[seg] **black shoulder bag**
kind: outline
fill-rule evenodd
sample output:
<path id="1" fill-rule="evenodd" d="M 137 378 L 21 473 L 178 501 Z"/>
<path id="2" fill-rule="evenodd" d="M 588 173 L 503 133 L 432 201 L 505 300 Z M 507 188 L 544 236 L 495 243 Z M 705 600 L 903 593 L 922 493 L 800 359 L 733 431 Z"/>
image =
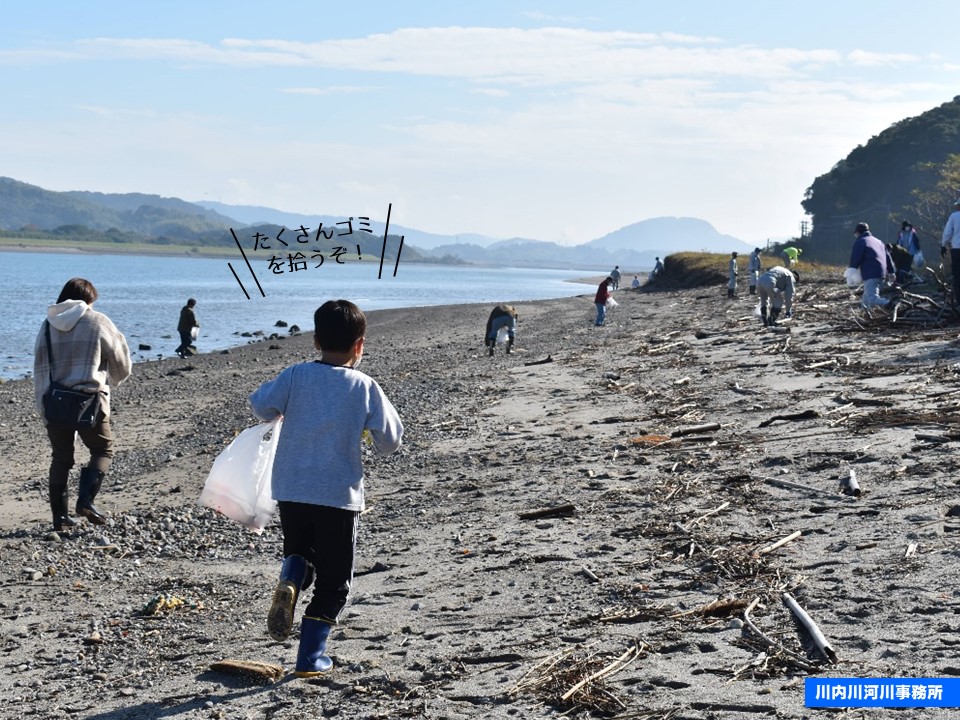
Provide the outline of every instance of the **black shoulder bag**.
<path id="1" fill-rule="evenodd" d="M 49 321 L 45 325 L 46 342 L 48 355 L 50 385 L 43 397 L 44 416 L 49 424 L 66 429 L 78 430 L 92 429 L 97 423 L 101 407 L 100 393 L 88 393 L 75 390 L 54 381 L 52 376 L 53 358 L 52 353 Z"/>

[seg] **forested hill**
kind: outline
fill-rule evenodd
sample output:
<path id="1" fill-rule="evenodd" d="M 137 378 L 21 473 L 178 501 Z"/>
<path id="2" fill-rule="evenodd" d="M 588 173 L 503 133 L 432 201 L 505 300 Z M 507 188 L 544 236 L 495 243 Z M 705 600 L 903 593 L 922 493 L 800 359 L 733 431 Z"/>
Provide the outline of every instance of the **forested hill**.
<path id="1" fill-rule="evenodd" d="M 960 188 L 943 186 L 943 168 L 951 155 L 960 154 L 960 95 L 953 100 L 920 115 L 900 121 L 855 149 L 827 173 L 816 178 L 807 191 L 802 206 L 812 218 L 812 231 L 806 242 L 807 257 L 830 261 L 844 260 L 849 251 L 854 227 L 858 221 L 868 221 L 874 234 L 886 242 L 895 242 L 902 219 L 909 219 L 917 228 L 928 246 L 939 233 Z"/>

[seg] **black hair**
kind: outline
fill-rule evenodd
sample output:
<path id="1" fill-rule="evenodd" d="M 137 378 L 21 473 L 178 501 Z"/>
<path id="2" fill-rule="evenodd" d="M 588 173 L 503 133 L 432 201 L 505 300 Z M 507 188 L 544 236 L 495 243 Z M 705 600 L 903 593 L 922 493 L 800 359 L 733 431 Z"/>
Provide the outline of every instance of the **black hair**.
<path id="1" fill-rule="evenodd" d="M 186 305 L 191 308 L 195 306 L 197 301 L 193 298 L 189 298 L 187 301 Z"/>
<path id="2" fill-rule="evenodd" d="M 314 332 L 316 341 L 321 349 L 336 352 L 346 352 L 350 350 L 359 338 L 364 337 L 366 329 L 366 319 L 364 314 L 356 305 L 348 300 L 328 300 L 315 311 L 314 320 L 315 327 Z"/>
<path id="3" fill-rule="evenodd" d="M 66 282 L 61 291 L 56 302 L 59 303 L 69 300 L 81 300 L 90 305 L 98 298 L 97 290 L 91 282 L 83 278 L 75 277 Z"/>

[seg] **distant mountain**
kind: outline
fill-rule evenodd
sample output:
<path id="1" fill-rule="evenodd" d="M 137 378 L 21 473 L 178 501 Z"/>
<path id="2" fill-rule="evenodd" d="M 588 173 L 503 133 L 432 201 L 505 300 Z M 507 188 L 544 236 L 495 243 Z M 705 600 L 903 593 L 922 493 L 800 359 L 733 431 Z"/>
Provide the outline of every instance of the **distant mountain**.
<path id="1" fill-rule="evenodd" d="M 63 226 L 79 226 L 99 231 L 115 229 L 136 233 L 146 238 L 163 236 L 183 240 L 194 240 L 206 233 L 229 229 L 230 219 L 178 199 L 133 193 L 109 195 L 89 192 L 56 192 L 4 177 L 0 177 L 0 229 L 17 230 L 27 226 L 50 231 Z"/>
<path id="2" fill-rule="evenodd" d="M 211 210 L 247 225 L 273 224 L 291 228 L 306 227 L 316 229 L 322 222 L 324 227 L 336 227 L 336 223 L 346 221 L 349 216 L 311 215 L 288 212 L 262 206 L 232 205 L 209 201 L 199 201 L 192 204 L 202 208 Z M 422 249 L 433 249 L 441 245 L 465 243 L 486 247 L 494 243 L 495 239 L 476 234 L 462 234 L 454 236 L 434 234 L 410 228 L 391 222 L 389 230 L 390 234 L 403 235 L 405 244 L 414 245 Z M 370 230 L 382 237 L 386 218 L 386 205 L 381 219 L 370 219 Z"/>
<path id="3" fill-rule="evenodd" d="M 430 251 L 435 256 L 451 255 L 470 262 L 497 265 L 507 264 L 530 267 L 562 267 L 609 270 L 618 265 L 623 269 L 640 271 L 654 267 L 656 258 L 680 251 L 732 252 L 749 253 L 754 247 L 734 237 L 720 234 L 707 222 L 694 218 L 661 217 L 643 221 L 627 226 L 600 238 L 576 246 L 563 246 L 550 242 L 520 239 L 514 239 L 496 242 L 484 248 L 471 244 L 455 244 L 439 246 Z"/>
<path id="4" fill-rule="evenodd" d="M 285 241 L 295 243 L 301 224 L 315 237 L 319 227 L 345 235 L 347 230 L 352 230 L 351 245 L 360 244 L 363 254 L 380 255 L 385 222 L 376 218 L 361 222 L 359 216 L 294 214 L 262 206 L 231 205 L 207 201 L 192 203 L 178 199 L 138 193 L 109 194 L 83 191 L 55 192 L 8 178 L 0 178 L 0 230 L 13 237 L 53 237 L 68 242 L 97 240 L 124 243 L 136 242 L 217 246 L 233 246 L 231 228 L 246 244 L 257 231 L 270 239 L 277 235 L 281 227 L 289 229 Z M 610 270 L 617 264 L 624 270 L 642 270 L 653 266 L 655 257 L 683 250 L 704 250 L 712 252 L 749 251 L 750 246 L 732 237 L 719 234 L 709 223 L 693 218 L 662 218 L 635 223 L 586 243 L 570 247 L 528 238 L 495 239 L 478 234 L 438 235 L 390 223 L 390 245 L 399 248 L 399 237 L 404 236 L 404 258 L 505 266 Z M 283 252 L 283 241 L 276 240 L 276 250 Z"/>
<path id="5" fill-rule="evenodd" d="M 701 219 L 686 217 L 659 217 L 642 221 L 626 226 L 585 244 L 591 247 L 601 247 L 608 250 L 612 249 L 653 252 L 659 256 L 680 251 L 700 251 L 726 253 L 734 251 L 740 252 L 754 250 L 752 246 L 732 236 L 720 234 L 711 224 Z"/>

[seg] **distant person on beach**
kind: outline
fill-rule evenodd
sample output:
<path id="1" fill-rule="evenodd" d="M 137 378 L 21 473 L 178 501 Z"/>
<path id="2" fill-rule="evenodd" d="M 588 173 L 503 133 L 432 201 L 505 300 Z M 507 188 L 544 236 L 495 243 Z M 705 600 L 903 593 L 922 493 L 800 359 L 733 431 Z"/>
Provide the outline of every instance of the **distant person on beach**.
<path id="1" fill-rule="evenodd" d="M 886 244 L 885 247 L 893 261 L 895 267 L 896 277 L 896 282 L 902 285 L 908 283 L 913 277 L 912 271 L 914 259 L 908 250 L 898 244 Z"/>
<path id="2" fill-rule="evenodd" d="M 791 271 L 781 266 L 774 266 L 762 274 L 758 279 L 757 290 L 760 302 L 760 314 L 764 326 L 776 326 L 781 310 L 785 306 L 787 319 L 792 317 L 792 304 L 795 291 L 795 276 Z"/>
<path id="3" fill-rule="evenodd" d="M 275 379 L 265 382 L 249 398 L 255 416 L 267 421 L 284 416 L 272 470 L 272 497 L 277 501 L 283 538 L 283 563 L 267 619 L 268 633 L 280 643 L 291 635 L 299 592 L 314 583 L 313 595 L 303 614 L 295 672 L 298 677 L 312 677 L 331 670 L 333 662 L 327 653 L 327 638 L 347 603 L 353 578 L 356 540 L 360 513 L 365 509 L 362 445 L 366 435 L 377 453 L 387 455 L 400 448 L 404 429 L 395 409 L 374 379 L 357 370 L 364 352 L 366 317 L 356 305 L 346 300 L 330 300 L 315 311 L 314 344 L 321 358 L 287 367 Z"/>
<path id="4" fill-rule="evenodd" d="M 889 298 L 882 298 L 879 293 L 881 285 L 885 279 L 892 283 L 896 281 L 896 268 L 890 254 L 882 241 L 871 235 L 868 223 L 862 222 L 855 227 L 854 235 L 856 239 L 852 248 L 849 267 L 859 269 L 864 286 L 862 301 L 863 308 L 889 305 Z"/>
<path id="5" fill-rule="evenodd" d="M 790 246 L 783 248 L 782 254 L 784 258 L 786 266 L 788 269 L 797 263 L 799 256 L 803 250 Z"/>
<path id="6" fill-rule="evenodd" d="M 653 279 L 660 274 L 663 270 L 663 264 L 658 256 L 655 259 L 655 265 L 653 269 L 649 274 L 648 281 Z"/>
<path id="7" fill-rule="evenodd" d="M 734 298 L 737 284 L 737 279 L 738 271 L 737 262 L 738 252 L 732 252 L 730 261 L 729 262 L 729 276 L 727 298 Z"/>
<path id="8" fill-rule="evenodd" d="M 194 349 L 192 343 L 195 338 L 194 329 L 199 327 L 195 312 L 196 301 L 194 298 L 190 298 L 180 312 L 180 317 L 177 329 L 180 336 L 180 345 L 175 351 L 178 356 L 182 358 L 188 357 L 194 354 Z"/>
<path id="9" fill-rule="evenodd" d="M 607 277 L 598 287 L 595 297 L 595 302 L 597 313 L 596 315 L 595 326 L 603 326 L 605 321 L 606 305 L 611 296 L 610 287 L 613 281 L 611 277 Z"/>
<path id="10" fill-rule="evenodd" d="M 749 294 L 754 295 L 756 294 L 759 275 L 762 269 L 761 258 L 761 248 L 755 248 L 750 257 L 748 267 L 748 272 Z"/>
<path id="11" fill-rule="evenodd" d="M 949 249 L 953 291 L 953 306 L 956 310 L 960 306 L 960 197 L 954 203 L 956 210 L 950 214 L 943 232 L 941 242 L 941 257 L 945 256 Z"/>
<path id="12" fill-rule="evenodd" d="M 641 283 L 638 275 L 635 275 L 632 281 L 631 285 L 632 289 L 636 289 L 640 287 Z"/>
<path id="13" fill-rule="evenodd" d="M 491 312 L 487 321 L 485 333 L 485 345 L 489 347 L 489 356 L 494 356 L 498 333 L 501 328 L 506 328 L 508 335 L 506 353 L 510 354 L 514 343 L 518 314 L 514 307 L 504 304 L 499 304 Z"/>
<path id="14" fill-rule="evenodd" d="M 113 453 L 110 417 L 110 388 L 118 386 L 131 374 L 131 358 L 126 340 L 110 319 L 91 307 L 99 295 L 92 283 L 84 278 L 73 278 L 64 285 L 55 304 L 49 306 L 34 348 L 34 376 L 36 406 L 45 425 L 52 449 L 52 459 L 49 471 L 49 498 L 55 531 L 61 531 L 77 524 L 68 513 L 68 476 L 75 462 L 74 450 L 76 434 L 90 452 L 90 461 L 80 471 L 76 513 L 97 526 L 107 522 L 93 502 L 101 487 L 102 481 L 112 462 Z M 49 423 L 44 415 L 43 397 L 52 381 L 76 391 L 100 395 L 100 408 L 93 428 L 78 430 Z"/>
<path id="15" fill-rule="evenodd" d="M 612 280 L 612 290 L 616 290 L 619 288 L 619 284 L 621 277 L 621 273 L 617 264 L 609 276 Z"/>
<path id="16" fill-rule="evenodd" d="M 897 244 L 909 252 L 913 256 L 920 252 L 920 244 L 919 237 L 915 229 L 909 221 L 903 220 L 901 225 L 901 229 L 898 235 Z"/>

